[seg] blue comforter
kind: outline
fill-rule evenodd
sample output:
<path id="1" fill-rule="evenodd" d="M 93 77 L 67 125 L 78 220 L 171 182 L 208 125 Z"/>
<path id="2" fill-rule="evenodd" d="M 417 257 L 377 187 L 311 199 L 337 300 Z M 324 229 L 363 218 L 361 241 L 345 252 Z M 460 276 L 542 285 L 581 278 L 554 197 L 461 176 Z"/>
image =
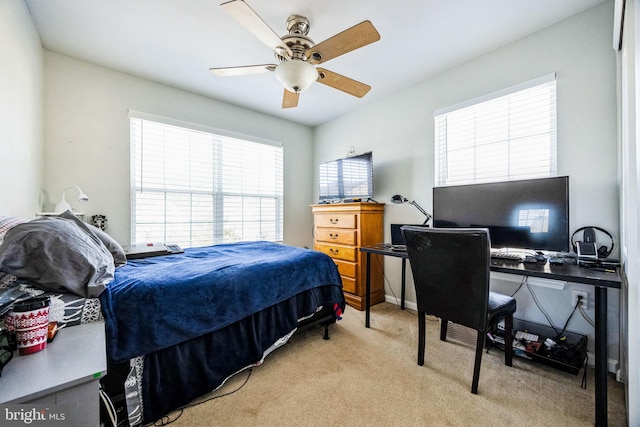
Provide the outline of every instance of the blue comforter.
<path id="1" fill-rule="evenodd" d="M 320 252 L 268 242 L 247 242 L 186 249 L 182 254 L 133 260 L 116 270 L 115 278 L 100 297 L 106 324 L 108 357 L 116 363 L 153 352 L 220 329 L 248 316 L 314 287 L 328 285 L 342 286 L 337 267 L 330 257 Z"/>

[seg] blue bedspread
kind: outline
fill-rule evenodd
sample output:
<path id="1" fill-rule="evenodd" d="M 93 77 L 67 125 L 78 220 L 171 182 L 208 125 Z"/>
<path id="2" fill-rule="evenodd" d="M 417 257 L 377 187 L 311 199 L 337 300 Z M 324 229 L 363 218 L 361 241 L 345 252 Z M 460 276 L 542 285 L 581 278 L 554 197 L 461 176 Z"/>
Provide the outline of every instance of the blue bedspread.
<path id="1" fill-rule="evenodd" d="M 246 242 L 187 249 L 182 254 L 133 260 L 116 270 L 115 278 L 100 297 L 106 324 L 108 357 L 116 363 L 153 352 L 220 329 L 252 314 L 314 287 L 328 285 L 342 286 L 337 267 L 330 257 L 320 252 L 268 242 Z"/>

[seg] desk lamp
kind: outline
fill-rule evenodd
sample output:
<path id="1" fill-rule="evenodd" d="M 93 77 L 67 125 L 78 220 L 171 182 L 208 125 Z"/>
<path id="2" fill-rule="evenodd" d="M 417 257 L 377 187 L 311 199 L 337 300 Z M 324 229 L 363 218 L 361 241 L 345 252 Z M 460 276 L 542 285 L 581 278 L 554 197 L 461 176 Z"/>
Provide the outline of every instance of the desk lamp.
<path id="1" fill-rule="evenodd" d="M 70 205 L 65 198 L 65 194 L 68 190 L 73 188 L 77 189 L 79 193 L 78 200 L 82 202 L 85 202 L 89 200 L 88 196 L 76 185 L 68 187 L 63 191 L 62 195 L 62 199 L 55 207 L 55 213 L 61 213 L 72 209 Z"/>
<path id="2" fill-rule="evenodd" d="M 397 204 L 401 204 L 408 203 L 416 207 L 420 212 L 426 216 L 426 220 L 423 223 L 423 225 L 426 225 L 432 217 L 430 214 L 429 214 L 420 206 L 414 201 L 409 201 L 408 199 L 401 195 L 395 194 L 397 195 L 392 196 L 391 201 L 392 203 Z"/>

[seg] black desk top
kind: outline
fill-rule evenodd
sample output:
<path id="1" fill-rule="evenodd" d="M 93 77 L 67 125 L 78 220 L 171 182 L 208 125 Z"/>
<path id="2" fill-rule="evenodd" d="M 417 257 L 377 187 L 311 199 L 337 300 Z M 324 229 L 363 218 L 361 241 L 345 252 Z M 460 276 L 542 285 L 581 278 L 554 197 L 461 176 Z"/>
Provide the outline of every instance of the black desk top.
<path id="1" fill-rule="evenodd" d="M 390 248 L 392 247 L 386 246 L 376 246 L 374 247 L 361 247 L 360 250 L 361 252 L 379 254 L 387 256 L 392 256 L 402 258 L 408 258 L 407 251 L 394 250 Z"/>
<path id="2" fill-rule="evenodd" d="M 614 288 L 621 289 L 621 280 L 618 268 L 613 272 L 608 272 L 595 270 L 575 264 L 552 265 L 548 263 L 542 264 L 524 263 L 520 263 L 495 259 L 491 259 L 491 271 L 525 275 L 529 276 L 559 280 L 602 287 Z"/>
<path id="3" fill-rule="evenodd" d="M 566 281 L 570 282 L 590 285 L 594 286 L 621 289 L 621 280 L 618 268 L 615 273 L 594 270 L 574 264 L 552 265 L 548 263 L 542 264 L 525 263 L 495 259 L 491 259 L 491 271 L 504 273 Z M 402 258 L 408 258 L 407 251 L 395 251 L 388 247 L 361 247 L 360 252 L 377 254 Z"/>

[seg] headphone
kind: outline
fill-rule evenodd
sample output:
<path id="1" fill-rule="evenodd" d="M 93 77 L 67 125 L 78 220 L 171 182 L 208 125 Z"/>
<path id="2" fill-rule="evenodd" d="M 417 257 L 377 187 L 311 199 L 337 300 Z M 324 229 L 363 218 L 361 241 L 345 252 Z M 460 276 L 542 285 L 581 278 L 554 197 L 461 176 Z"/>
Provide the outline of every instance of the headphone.
<path id="1" fill-rule="evenodd" d="M 571 245 L 575 253 L 577 253 L 577 245 L 574 239 L 579 232 L 583 232 L 583 238 L 585 242 L 595 242 L 595 229 L 609 237 L 610 243 L 610 248 L 604 245 L 597 247 L 598 258 L 607 258 L 613 251 L 615 244 L 613 236 L 607 231 L 602 228 L 594 226 L 587 226 L 579 228 L 572 234 L 571 239 Z"/>

